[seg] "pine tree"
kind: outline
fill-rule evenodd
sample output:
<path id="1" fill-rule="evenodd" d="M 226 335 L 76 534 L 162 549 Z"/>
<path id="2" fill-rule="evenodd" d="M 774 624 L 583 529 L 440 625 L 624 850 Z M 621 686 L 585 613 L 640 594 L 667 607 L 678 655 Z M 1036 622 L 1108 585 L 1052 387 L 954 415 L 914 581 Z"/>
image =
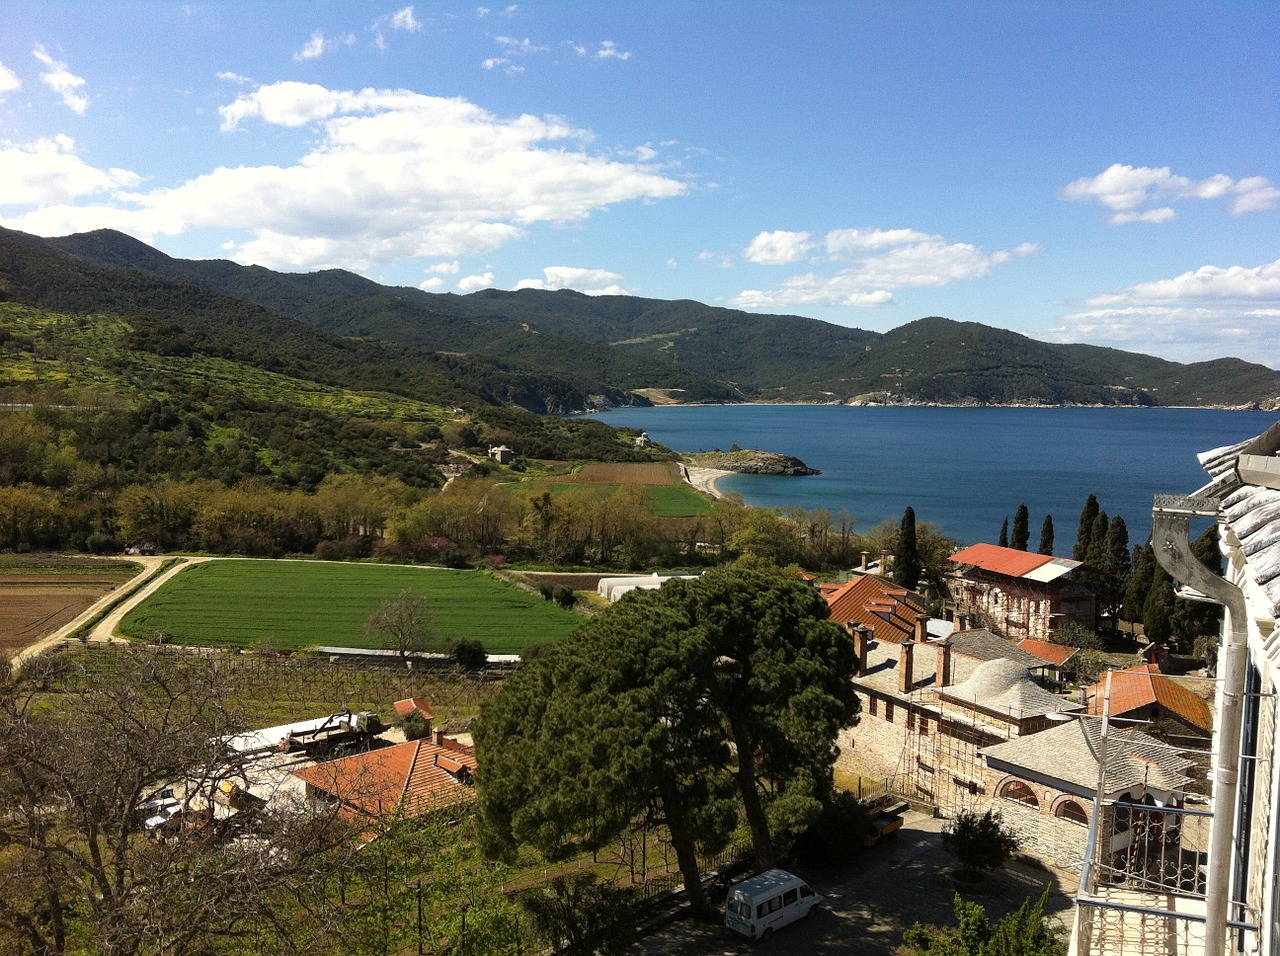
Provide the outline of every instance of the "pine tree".
<path id="1" fill-rule="evenodd" d="M 1015 514 L 1010 545 L 1013 549 L 1025 551 L 1029 543 L 1029 512 L 1026 503 L 1022 502 L 1018 507 Z"/>
<path id="2" fill-rule="evenodd" d="M 998 542 L 999 547 L 1009 547 L 1009 520 L 1007 516 L 1004 519 L 999 535 Z"/>
<path id="3" fill-rule="evenodd" d="M 1038 553 L 1045 555 L 1052 556 L 1054 552 L 1054 528 L 1051 514 L 1046 514 L 1045 518 L 1042 524 Z"/>
<path id="4" fill-rule="evenodd" d="M 901 586 L 913 590 L 918 587 L 923 568 L 922 561 L 918 551 L 915 512 L 909 505 L 904 512 L 896 544 L 892 574 L 893 580 Z"/>

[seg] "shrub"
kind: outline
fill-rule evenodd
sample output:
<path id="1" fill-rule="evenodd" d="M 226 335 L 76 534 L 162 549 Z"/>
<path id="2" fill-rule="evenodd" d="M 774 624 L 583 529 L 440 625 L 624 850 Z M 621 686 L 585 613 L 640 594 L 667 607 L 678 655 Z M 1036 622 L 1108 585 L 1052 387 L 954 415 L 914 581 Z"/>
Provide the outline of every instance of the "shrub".
<path id="1" fill-rule="evenodd" d="M 469 670 L 482 670 L 487 664 L 487 655 L 483 643 L 476 639 L 465 638 L 459 640 L 452 645 L 451 652 L 454 659 L 459 665 Z"/>
<path id="2" fill-rule="evenodd" d="M 401 725 L 406 741 L 418 740 L 429 736 L 432 730 L 431 723 L 420 710 L 412 710 L 403 720 Z"/>
<path id="3" fill-rule="evenodd" d="M 964 873 L 977 874 L 995 869 L 1003 865 L 1019 847 L 1021 841 L 1011 829 L 1005 826 L 998 812 L 990 809 L 981 814 L 968 810 L 962 812 L 942 830 L 942 840 L 945 849 L 954 856 Z"/>
<path id="4" fill-rule="evenodd" d="M 870 825 L 871 816 L 865 804 L 848 791 L 837 791 L 824 805 L 818 819 L 794 844 L 795 855 L 806 862 L 827 866 L 836 866 L 849 860 L 864 848 L 864 840 Z"/>

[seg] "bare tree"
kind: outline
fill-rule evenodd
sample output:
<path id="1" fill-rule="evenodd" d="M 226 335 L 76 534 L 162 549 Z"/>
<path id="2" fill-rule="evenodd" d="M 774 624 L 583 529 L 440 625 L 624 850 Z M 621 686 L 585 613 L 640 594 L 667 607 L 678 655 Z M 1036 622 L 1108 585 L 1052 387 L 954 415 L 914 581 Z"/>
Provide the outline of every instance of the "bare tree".
<path id="1" fill-rule="evenodd" d="M 367 617 L 364 624 L 364 633 L 369 639 L 377 641 L 407 658 L 410 653 L 426 650 L 433 644 L 434 634 L 431 620 L 429 599 L 406 588 L 395 598 L 381 603 Z"/>
<path id="2" fill-rule="evenodd" d="M 335 814 L 296 809 L 215 813 L 214 804 L 247 771 L 226 742 L 243 729 L 227 705 L 236 695 L 219 660 L 180 651 L 113 653 L 110 668 L 91 671 L 75 658 L 38 659 L 27 664 L 21 676 L 0 673 L 0 935 L 16 941 L 16 950 L 53 956 L 88 951 L 113 956 L 204 953 L 221 939 L 269 934 L 274 951 L 289 952 L 299 922 L 289 920 L 303 907 L 324 913 L 319 889 L 346 857 L 337 851 L 350 836 L 350 826 Z M 156 823 L 157 793 L 163 793 L 169 817 L 162 827 Z"/>

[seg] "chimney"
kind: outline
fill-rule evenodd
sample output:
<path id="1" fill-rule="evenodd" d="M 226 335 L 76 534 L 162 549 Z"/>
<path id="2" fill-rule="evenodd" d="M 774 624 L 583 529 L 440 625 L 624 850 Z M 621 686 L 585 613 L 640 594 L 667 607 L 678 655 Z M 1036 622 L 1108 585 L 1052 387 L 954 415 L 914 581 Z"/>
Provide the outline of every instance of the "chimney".
<path id="1" fill-rule="evenodd" d="M 860 677 L 865 676 L 867 672 L 868 650 L 872 632 L 866 625 L 859 623 L 851 628 L 854 640 L 854 645 L 856 660 L 854 677 Z"/>
<path id="2" fill-rule="evenodd" d="M 956 631 L 963 631 L 968 629 L 968 615 L 963 612 L 956 613 L 954 618 L 955 628 Z"/>
<path id="3" fill-rule="evenodd" d="M 864 573 L 868 572 L 869 564 L 870 552 L 865 550 L 861 552 L 861 563 L 860 570 Z"/>
<path id="4" fill-rule="evenodd" d="M 442 747 L 444 746 L 445 737 L 445 733 L 443 729 L 436 729 L 434 732 L 435 744 Z"/>
<path id="5" fill-rule="evenodd" d="M 909 640 L 900 645 L 901 651 L 899 670 L 900 674 L 899 691 L 904 694 L 909 694 L 913 686 L 913 654 L 915 642 Z"/>
<path id="6" fill-rule="evenodd" d="M 916 617 L 914 633 L 914 641 L 917 643 L 923 643 L 927 641 L 927 623 L 930 616 L 926 613 L 918 613 Z"/>
<path id="7" fill-rule="evenodd" d="M 937 644 L 938 656 L 935 686 L 939 689 L 951 685 L 952 643 L 949 638 L 945 638 Z"/>

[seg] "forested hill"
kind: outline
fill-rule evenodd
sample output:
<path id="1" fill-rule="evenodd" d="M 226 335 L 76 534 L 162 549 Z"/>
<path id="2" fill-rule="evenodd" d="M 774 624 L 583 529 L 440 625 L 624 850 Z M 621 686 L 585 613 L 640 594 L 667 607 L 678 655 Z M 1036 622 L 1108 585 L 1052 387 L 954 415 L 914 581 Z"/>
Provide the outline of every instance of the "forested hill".
<path id="1" fill-rule="evenodd" d="M 221 260 L 177 260 L 118 232 L 100 231 L 48 240 L 5 232 L 0 239 L 25 242 L 74 262 L 124 276 L 134 271 L 207 290 L 258 307 L 258 314 L 285 317 L 328 334 L 316 341 L 406 347 L 430 364 L 451 366 L 454 381 L 488 401 L 515 403 L 542 412 L 637 400 L 637 390 L 660 389 L 678 401 L 849 401 L 957 404 L 1042 404 L 1276 406 L 1280 398 L 1280 372 L 1236 359 L 1219 359 L 1188 365 L 1096 346 L 1050 344 L 977 323 L 927 317 L 883 334 L 847 328 L 803 317 L 746 313 L 685 300 L 669 301 L 626 296 L 588 296 L 572 291 L 484 291 L 468 295 L 436 294 L 410 288 L 383 286 L 342 270 L 292 275 Z"/>

